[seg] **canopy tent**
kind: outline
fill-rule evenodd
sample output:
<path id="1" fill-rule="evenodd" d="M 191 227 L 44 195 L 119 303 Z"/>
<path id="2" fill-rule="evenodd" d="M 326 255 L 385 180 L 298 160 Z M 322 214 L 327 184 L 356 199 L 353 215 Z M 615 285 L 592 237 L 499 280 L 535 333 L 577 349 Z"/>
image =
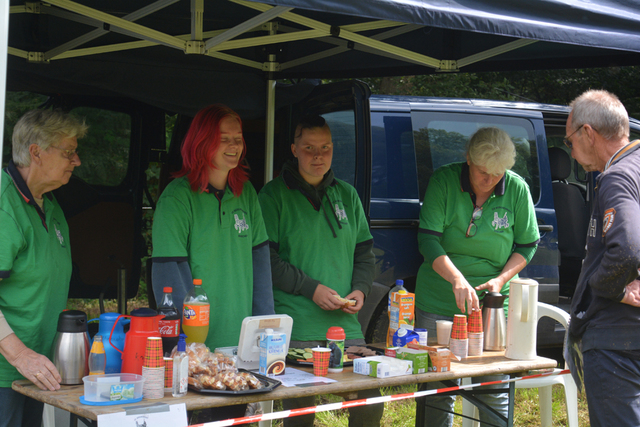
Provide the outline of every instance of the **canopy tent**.
<path id="1" fill-rule="evenodd" d="M 137 0 L 80 0 L 50 0 L 39 2 L 11 0 L 8 52 L 8 89 L 124 96 L 174 111 L 191 113 L 213 100 L 226 103 L 246 114 L 247 105 L 264 114 L 264 79 L 311 78 L 332 78 L 524 69 L 597 67 L 640 64 L 640 0 L 631 1 L 533 0 L 522 2 L 507 0 L 256 0 L 160 0 L 153 2 Z M 278 96 L 299 96 L 290 88 Z"/>
<path id="2" fill-rule="evenodd" d="M 11 0 L 7 65 L 7 89 L 12 90 L 126 97 L 179 113 L 191 114 L 211 102 L 225 103 L 246 117 L 267 115 L 267 138 L 270 134 L 276 102 L 289 103 L 309 93 L 310 85 L 285 86 L 275 95 L 275 79 L 300 78 L 335 78 L 418 74 L 443 72 L 585 67 L 640 64 L 640 0 L 610 0 L 597 3 L 580 0 L 530 0 L 524 3 L 507 0 L 253 0 L 157 0 L 151 3 L 145 0 L 49 0 L 43 1 Z M 270 165 L 270 141 L 267 141 L 266 164 Z"/>
<path id="3" fill-rule="evenodd" d="M 640 64 L 640 0 L 614 0 L 597 4 L 584 0 L 530 0 L 522 3 L 509 0 L 243 0 L 48 0 L 42 1 L 13 0 L 0 2 L 0 85 L 6 81 L 7 89 L 46 93 L 127 98 L 177 113 L 192 114 L 211 102 L 224 102 L 246 118 L 266 117 L 266 137 L 273 138 L 273 115 L 278 103 L 291 104 L 309 94 L 314 85 L 304 81 L 289 85 L 279 84 L 276 97 L 276 80 L 312 78 L 335 78 L 528 69 L 598 67 Z M 272 176 L 273 142 L 270 138 L 265 145 L 265 183 Z M 5 98 L 0 95 L 0 109 Z"/>

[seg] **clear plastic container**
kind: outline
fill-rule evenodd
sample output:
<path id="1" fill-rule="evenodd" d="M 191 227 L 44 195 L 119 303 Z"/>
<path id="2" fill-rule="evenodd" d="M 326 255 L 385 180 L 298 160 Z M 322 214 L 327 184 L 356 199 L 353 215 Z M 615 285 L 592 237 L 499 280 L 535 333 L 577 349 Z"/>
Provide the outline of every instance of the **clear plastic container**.
<path id="1" fill-rule="evenodd" d="M 142 375 L 127 373 L 92 375 L 83 377 L 84 387 L 84 400 L 91 402 L 100 402 L 123 401 L 142 398 L 144 379 Z"/>

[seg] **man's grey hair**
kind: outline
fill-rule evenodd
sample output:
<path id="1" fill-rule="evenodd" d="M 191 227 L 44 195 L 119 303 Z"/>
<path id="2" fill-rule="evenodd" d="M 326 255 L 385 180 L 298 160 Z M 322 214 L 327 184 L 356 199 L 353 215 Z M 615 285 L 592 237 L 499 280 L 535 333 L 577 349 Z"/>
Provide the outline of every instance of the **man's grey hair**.
<path id="1" fill-rule="evenodd" d="M 87 134 L 88 127 L 84 122 L 71 115 L 60 110 L 50 110 L 38 109 L 29 111 L 22 116 L 16 124 L 13 131 L 12 142 L 12 154 L 13 162 L 20 167 L 28 167 L 31 162 L 31 157 L 29 151 L 30 144 L 36 144 L 44 151 L 50 146 L 57 143 L 63 139 L 76 137 L 81 138 Z"/>
<path id="2" fill-rule="evenodd" d="M 496 127 L 486 127 L 478 130 L 471 136 L 467 148 L 467 154 L 472 164 L 485 168 L 487 172 L 494 175 L 498 175 L 504 173 L 507 169 L 511 169 L 515 163 L 516 153 L 515 146 L 510 137 L 505 131 Z"/>
<path id="3" fill-rule="evenodd" d="M 617 140 L 624 139 L 629 137 L 629 119 L 628 114 L 624 106 L 616 95 L 604 90 L 590 90 L 585 92 L 571 102 L 570 106 L 572 109 L 572 126 L 574 130 L 587 123 L 603 137 L 608 140 Z"/>

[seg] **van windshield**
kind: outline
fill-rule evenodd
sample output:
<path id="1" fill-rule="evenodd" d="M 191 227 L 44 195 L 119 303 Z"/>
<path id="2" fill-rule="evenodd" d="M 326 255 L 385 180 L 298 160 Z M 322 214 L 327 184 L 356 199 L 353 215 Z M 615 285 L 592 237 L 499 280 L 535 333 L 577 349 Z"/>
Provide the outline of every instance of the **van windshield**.
<path id="1" fill-rule="evenodd" d="M 474 132 L 483 127 L 497 127 L 507 132 L 516 146 L 517 155 L 515 164 L 512 170 L 525 179 L 529 186 L 534 203 L 538 201 L 540 193 L 539 171 L 537 149 L 533 124 L 528 119 L 502 116 L 456 113 L 444 113 L 421 111 L 412 112 L 413 135 L 418 169 L 418 179 L 420 200 L 422 200 L 432 173 L 439 167 L 454 162 L 461 162 L 466 160 L 465 156 L 467 143 Z"/>

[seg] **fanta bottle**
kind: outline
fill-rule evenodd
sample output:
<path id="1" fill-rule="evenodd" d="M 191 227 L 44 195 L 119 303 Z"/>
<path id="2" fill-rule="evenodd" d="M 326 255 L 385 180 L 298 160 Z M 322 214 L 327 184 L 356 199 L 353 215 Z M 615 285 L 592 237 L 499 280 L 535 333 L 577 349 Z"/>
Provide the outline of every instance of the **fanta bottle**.
<path id="1" fill-rule="evenodd" d="M 187 293 L 184 300 L 183 309 L 183 319 L 182 328 L 187 337 L 186 342 L 189 343 L 195 342 L 204 343 L 207 337 L 209 328 L 209 320 L 210 306 L 208 298 L 202 286 L 202 279 L 193 279 L 194 288 Z"/>

